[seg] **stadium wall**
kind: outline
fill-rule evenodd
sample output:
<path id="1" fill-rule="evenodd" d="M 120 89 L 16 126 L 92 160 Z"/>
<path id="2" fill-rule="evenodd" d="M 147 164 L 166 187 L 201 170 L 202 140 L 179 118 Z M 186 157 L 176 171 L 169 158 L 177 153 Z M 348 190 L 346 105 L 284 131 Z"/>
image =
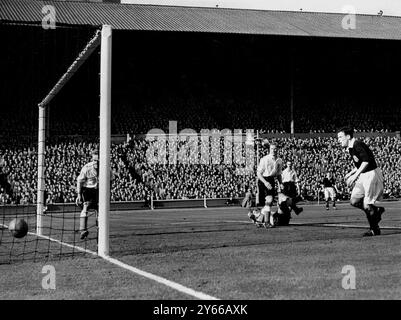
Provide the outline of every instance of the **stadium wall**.
<path id="1" fill-rule="evenodd" d="M 153 201 L 153 205 L 154 209 L 167 209 L 190 208 L 205 208 L 205 203 L 207 208 L 218 207 L 240 207 L 243 198 L 215 198 L 213 199 L 188 199 L 164 200 L 157 200 Z M 145 201 L 123 201 L 119 202 L 111 202 L 110 211 L 122 211 L 151 210 L 150 204 Z M 11 216 L 15 215 L 32 214 L 36 214 L 36 205 L 31 204 L 29 205 L 1 205 L 0 208 L 2 214 Z M 79 208 L 73 203 L 56 203 L 48 206 L 48 213 L 68 213 L 79 212 Z M 382 201 L 398 201 L 401 199 L 390 198 L 392 199 L 385 199 Z M 317 201 L 307 202 L 301 201 L 300 204 L 307 203 L 318 203 Z M 346 203 L 350 201 L 337 201 L 337 203 Z"/>
<path id="2" fill-rule="evenodd" d="M 155 209 L 182 208 L 205 208 L 205 199 L 178 199 L 176 200 L 153 200 L 153 206 Z M 150 209 L 150 204 L 145 201 L 123 201 L 119 202 L 111 202 L 110 211 L 125 211 Z M 19 214 L 36 214 L 36 205 L 6 205 L 0 206 L 0 209 L 3 214 L 8 214 L 12 215 Z M 216 207 L 239 206 L 243 198 L 220 198 L 218 199 L 206 199 L 206 203 L 207 207 Z M 74 203 L 57 203 L 55 204 L 48 205 L 48 213 L 75 212 L 80 211 Z"/>

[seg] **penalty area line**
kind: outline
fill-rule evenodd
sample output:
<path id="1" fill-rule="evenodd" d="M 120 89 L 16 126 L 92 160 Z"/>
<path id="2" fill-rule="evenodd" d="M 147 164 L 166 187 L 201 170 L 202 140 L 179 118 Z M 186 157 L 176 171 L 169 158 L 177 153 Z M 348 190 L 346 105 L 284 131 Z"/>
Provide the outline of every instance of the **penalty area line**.
<path id="1" fill-rule="evenodd" d="M 72 245 L 50 237 L 42 235 L 37 234 L 32 232 L 28 232 L 28 234 L 52 241 L 57 243 L 77 250 L 83 252 L 99 257 L 108 262 L 122 268 L 132 272 L 136 274 L 157 282 L 173 289 L 180 292 L 191 296 L 201 300 L 219 300 L 218 298 L 211 296 L 199 291 L 184 286 L 180 284 L 175 282 L 153 274 L 139 269 L 120 261 L 109 256 L 102 256 L 91 250 L 86 249 L 78 246 Z M 8 225 L 0 224 L 3 228 L 8 228 Z"/>

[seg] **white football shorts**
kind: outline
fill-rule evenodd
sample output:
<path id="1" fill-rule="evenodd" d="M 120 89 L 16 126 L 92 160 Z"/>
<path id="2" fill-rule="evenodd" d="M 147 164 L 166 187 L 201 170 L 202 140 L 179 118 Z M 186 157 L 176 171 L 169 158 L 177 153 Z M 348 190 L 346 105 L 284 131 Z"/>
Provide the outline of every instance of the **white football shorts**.
<path id="1" fill-rule="evenodd" d="M 326 187 L 328 188 L 324 188 L 324 193 L 325 199 L 327 202 L 330 197 L 332 200 L 336 198 L 336 193 L 334 188 L 332 187 Z"/>
<path id="2" fill-rule="evenodd" d="M 365 173 L 361 173 L 357 181 L 356 182 L 351 194 L 351 198 L 364 198 L 364 203 L 365 205 L 369 204 L 373 204 L 377 201 L 382 200 L 384 188 L 384 180 L 382 172 L 380 168 L 375 169 Z"/>

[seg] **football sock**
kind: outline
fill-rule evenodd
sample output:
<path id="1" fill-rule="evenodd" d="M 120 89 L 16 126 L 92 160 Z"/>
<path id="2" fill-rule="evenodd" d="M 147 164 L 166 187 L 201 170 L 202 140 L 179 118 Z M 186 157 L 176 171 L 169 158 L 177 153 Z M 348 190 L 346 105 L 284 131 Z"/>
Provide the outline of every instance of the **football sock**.
<path id="1" fill-rule="evenodd" d="M 373 205 L 369 205 L 369 207 L 364 210 L 369 223 L 371 229 L 374 229 L 378 227 L 378 225 L 376 221 L 374 221 L 374 219 L 375 207 Z"/>
<path id="2" fill-rule="evenodd" d="M 81 212 L 80 219 L 80 231 L 85 231 L 87 230 L 87 226 L 88 218 L 86 214 L 86 212 Z"/>
<path id="3" fill-rule="evenodd" d="M 286 202 L 282 202 L 279 206 L 279 207 L 281 210 L 283 214 L 288 214 L 286 215 L 290 214 L 290 210 Z"/>

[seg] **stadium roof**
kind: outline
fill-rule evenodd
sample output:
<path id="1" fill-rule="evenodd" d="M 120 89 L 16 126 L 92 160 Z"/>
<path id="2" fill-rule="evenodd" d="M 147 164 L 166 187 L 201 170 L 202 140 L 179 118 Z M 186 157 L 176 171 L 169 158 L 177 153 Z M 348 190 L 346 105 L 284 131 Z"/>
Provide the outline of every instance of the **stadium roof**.
<path id="1" fill-rule="evenodd" d="M 280 35 L 324 37 L 329 37 L 401 40 L 401 17 L 364 15 L 356 15 L 356 28 L 348 30 L 343 28 L 341 24 L 346 14 L 278 11 L 239 9 L 211 8 L 145 5 L 63 1 L 0 0 L 0 19 L 4 21 L 31 23 L 41 23 L 43 16 L 42 11 L 43 5 L 53 5 L 56 9 L 56 23 L 72 25 L 94 25 L 111 24 L 114 29 L 125 30 L 138 30 L 224 33 L 245 34 Z"/>

